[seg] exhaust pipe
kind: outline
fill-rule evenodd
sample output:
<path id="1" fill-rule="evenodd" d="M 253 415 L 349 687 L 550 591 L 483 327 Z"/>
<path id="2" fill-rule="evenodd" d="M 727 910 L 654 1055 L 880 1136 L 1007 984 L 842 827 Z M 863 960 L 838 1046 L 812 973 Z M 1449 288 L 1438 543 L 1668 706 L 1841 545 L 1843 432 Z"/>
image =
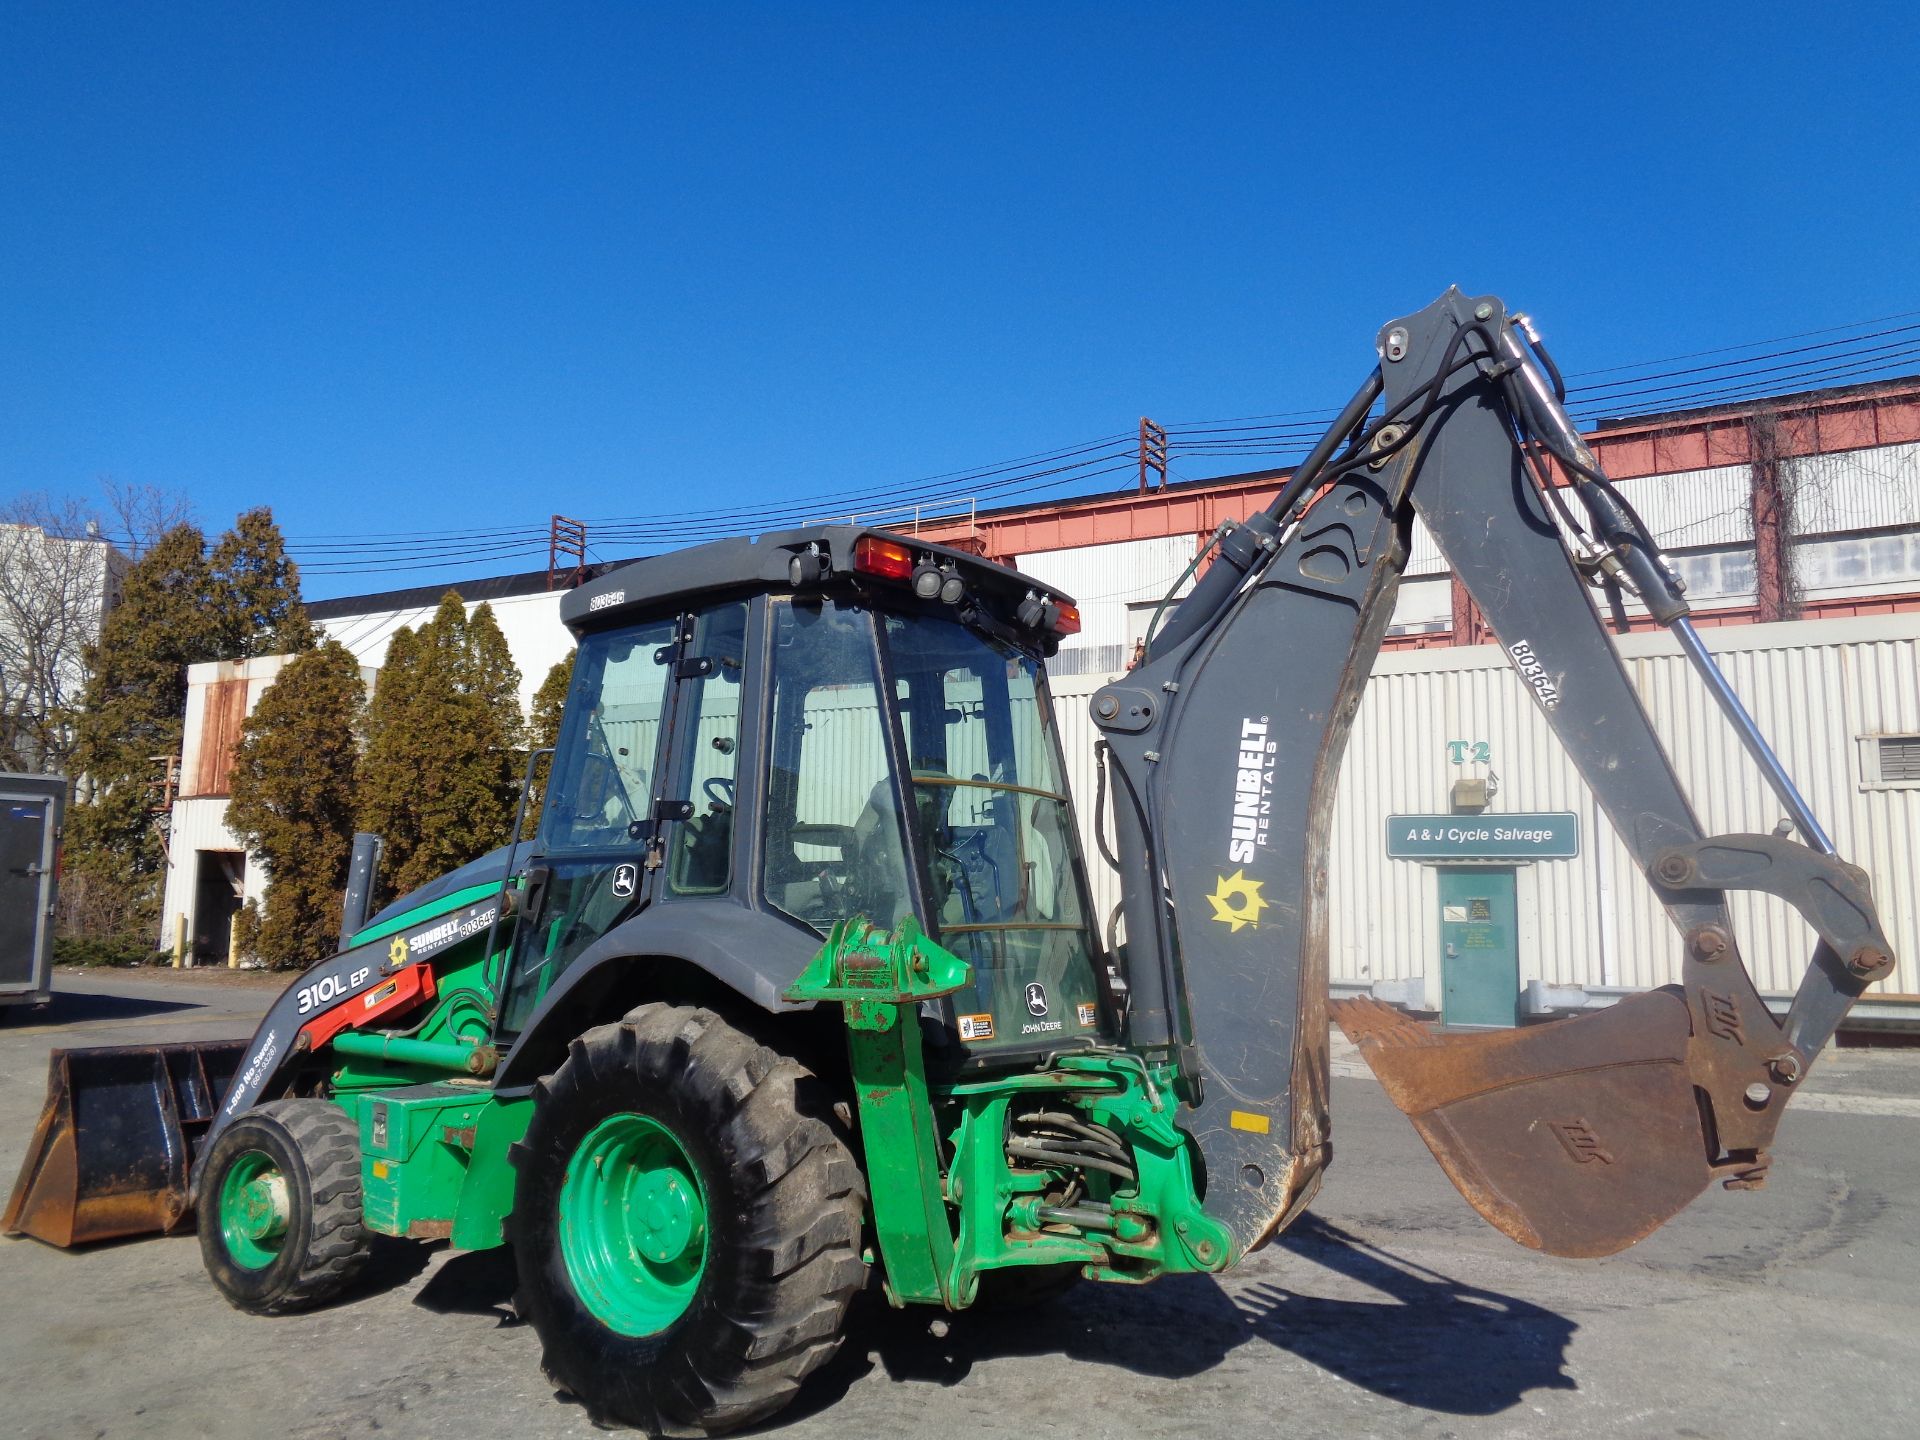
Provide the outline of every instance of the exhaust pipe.
<path id="1" fill-rule="evenodd" d="M 384 842 L 378 834 L 357 831 L 353 837 L 347 886 L 344 894 L 342 920 L 338 947 L 341 952 L 350 949 L 354 938 L 365 925 L 372 908 L 373 885 L 384 850 Z"/>

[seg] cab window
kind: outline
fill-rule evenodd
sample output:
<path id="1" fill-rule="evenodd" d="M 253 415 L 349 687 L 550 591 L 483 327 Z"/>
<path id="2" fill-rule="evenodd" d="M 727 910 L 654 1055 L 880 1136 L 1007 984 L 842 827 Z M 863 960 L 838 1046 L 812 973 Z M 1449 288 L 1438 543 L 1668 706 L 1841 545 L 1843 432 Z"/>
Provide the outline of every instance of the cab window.
<path id="1" fill-rule="evenodd" d="M 772 635 L 772 725 L 763 885 L 768 902 L 824 934 L 835 921 L 858 914 L 888 929 L 913 910 L 901 826 L 890 764 L 870 613 L 848 602 L 778 600 L 769 606 Z"/>
<path id="2" fill-rule="evenodd" d="M 674 825 L 668 840 L 668 889 L 676 895 L 708 895 L 726 892 L 730 883 L 742 680 L 745 652 L 747 605 L 735 602 L 704 613 L 696 618 L 687 655 L 711 662 L 709 673 L 683 681 L 675 732 L 685 737 L 674 742 L 676 748 L 689 747 L 687 796 L 694 809 L 691 817 Z"/>
<path id="3" fill-rule="evenodd" d="M 567 703 L 567 718 L 542 811 L 540 842 L 544 852 L 613 847 L 642 842 L 650 810 L 661 721 L 671 669 L 669 648 L 674 638 L 675 622 L 668 620 L 589 637 L 580 645 Z"/>

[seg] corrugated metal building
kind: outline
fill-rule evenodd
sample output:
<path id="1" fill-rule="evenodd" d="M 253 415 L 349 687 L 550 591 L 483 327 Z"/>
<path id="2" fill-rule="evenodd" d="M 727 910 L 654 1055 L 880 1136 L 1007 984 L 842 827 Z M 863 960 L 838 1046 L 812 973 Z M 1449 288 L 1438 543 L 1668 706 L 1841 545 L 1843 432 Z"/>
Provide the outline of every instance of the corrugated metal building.
<path id="1" fill-rule="evenodd" d="M 1449 1004 L 1450 968 L 1468 967 L 1476 990 L 1490 962 L 1503 967 L 1507 1023 L 1608 1002 L 1622 994 L 1679 980 L 1679 939 L 1499 647 L 1484 645 L 1390 652 L 1381 655 L 1355 721 L 1336 801 L 1329 868 L 1332 978 L 1337 993 L 1363 993 L 1467 1023 L 1495 1023 Z M 1844 855 L 1873 875 L 1900 966 L 1856 1010 L 1862 1021 L 1920 1020 L 1920 611 L 1878 617 L 1715 628 L 1709 643 Z M 1623 637 L 1628 670 L 1710 832 L 1771 831 L 1780 813 L 1711 698 L 1664 633 Z M 1488 812 L 1456 817 L 1463 830 L 1528 823 L 1527 816 L 1570 812 L 1578 846 L 1573 857 L 1488 862 L 1389 857 L 1389 816 L 1446 814 L 1455 780 L 1492 779 L 1496 792 Z M 1744 958 L 1763 994 L 1783 1002 L 1797 984 L 1813 948 L 1813 933 L 1782 901 L 1740 894 L 1732 907 Z M 1513 903 L 1513 934 L 1497 955 L 1449 953 L 1444 911 L 1456 872 Z M 1093 729 L 1084 704 L 1105 676 L 1060 677 L 1054 685 L 1088 855 L 1098 856 L 1092 839 Z M 1094 875 L 1096 903 L 1105 916 L 1119 901 L 1112 875 Z"/>
<path id="2" fill-rule="evenodd" d="M 380 668 L 394 633 L 403 628 L 417 629 L 431 619 L 446 592 L 458 591 L 469 614 L 484 604 L 491 609 L 520 671 L 520 696 L 526 708 L 553 665 L 572 652 L 572 638 L 558 620 L 558 604 L 565 590 L 552 586 L 545 571 L 525 573 L 313 602 L 307 606 L 309 617 L 332 639 L 343 645 L 364 667 Z"/>

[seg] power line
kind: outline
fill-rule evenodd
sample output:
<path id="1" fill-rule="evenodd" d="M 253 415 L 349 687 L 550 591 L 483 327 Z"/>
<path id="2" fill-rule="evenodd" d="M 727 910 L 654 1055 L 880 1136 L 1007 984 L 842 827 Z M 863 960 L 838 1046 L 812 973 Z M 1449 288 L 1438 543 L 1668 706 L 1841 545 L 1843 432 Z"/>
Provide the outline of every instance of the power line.
<path id="1" fill-rule="evenodd" d="M 1640 368 L 1648 365 L 1665 364 L 1767 345 L 1781 344 L 1794 340 L 1835 333 L 1868 325 L 1880 324 L 1920 316 L 1919 309 L 1836 326 L 1802 332 L 1774 338 L 1644 361 L 1567 373 L 1570 379 Z"/>
<path id="2" fill-rule="evenodd" d="M 1760 341 L 1580 372 L 1574 378 L 1614 374 L 1621 378 L 1570 388 L 1569 401 L 1577 419 L 1624 418 L 1730 403 L 1844 378 L 1859 380 L 1913 367 L 1920 355 L 1920 324 L 1891 324 L 1920 316 L 1911 311 Z M 778 502 L 600 518 L 590 521 L 596 541 L 651 548 L 739 533 L 785 528 L 830 515 L 960 507 L 987 497 L 997 501 L 1074 490 L 1138 464 L 1134 435 L 1122 432 L 980 466 L 941 472 L 904 482 L 845 488 Z M 515 526 L 357 535 L 339 533 L 290 539 L 287 546 L 309 573 L 339 575 L 441 570 L 540 554 L 547 537 L 545 527 Z M 1270 460 L 1277 467 L 1305 452 L 1321 433 L 1330 409 L 1312 409 L 1181 422 L 1167 426 L 1170 458 L 1213 456 Z M 1845 338 L 1804 345 L 1788 342 L 1842 334 Z M 1678 364 L 1716 356 L 1738 357 L 1699 365 Z"/>

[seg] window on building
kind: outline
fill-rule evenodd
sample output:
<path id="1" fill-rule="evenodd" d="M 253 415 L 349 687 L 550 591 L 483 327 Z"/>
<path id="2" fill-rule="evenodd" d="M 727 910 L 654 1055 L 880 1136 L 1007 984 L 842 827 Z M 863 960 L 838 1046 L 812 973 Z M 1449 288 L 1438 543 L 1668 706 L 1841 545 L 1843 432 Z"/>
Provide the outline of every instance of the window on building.
<path id="1" fill-rule="evenodd" d="M 1920 788 L 1920 734 L 1880 734 L 1860 737 L 1862 788 Z"/>
<path id="2" fill-rule="evenodd" d="M 1686 588 L 1687 599 L 1696 602 L 1752 597 L 1757 585 L 1755 554 L 1749 546 L 1671 555 L 1671 560 Z"/>
<path id="3" fill-rule="evenodd" d="M 1802 588 L 1808 591 L 1859 589 L 1920 581 L 1920 530 L 1908 533 L 1887 535 L 1859 535 L 1803 541 L 1794 547 L 1794 561 Z"/>

